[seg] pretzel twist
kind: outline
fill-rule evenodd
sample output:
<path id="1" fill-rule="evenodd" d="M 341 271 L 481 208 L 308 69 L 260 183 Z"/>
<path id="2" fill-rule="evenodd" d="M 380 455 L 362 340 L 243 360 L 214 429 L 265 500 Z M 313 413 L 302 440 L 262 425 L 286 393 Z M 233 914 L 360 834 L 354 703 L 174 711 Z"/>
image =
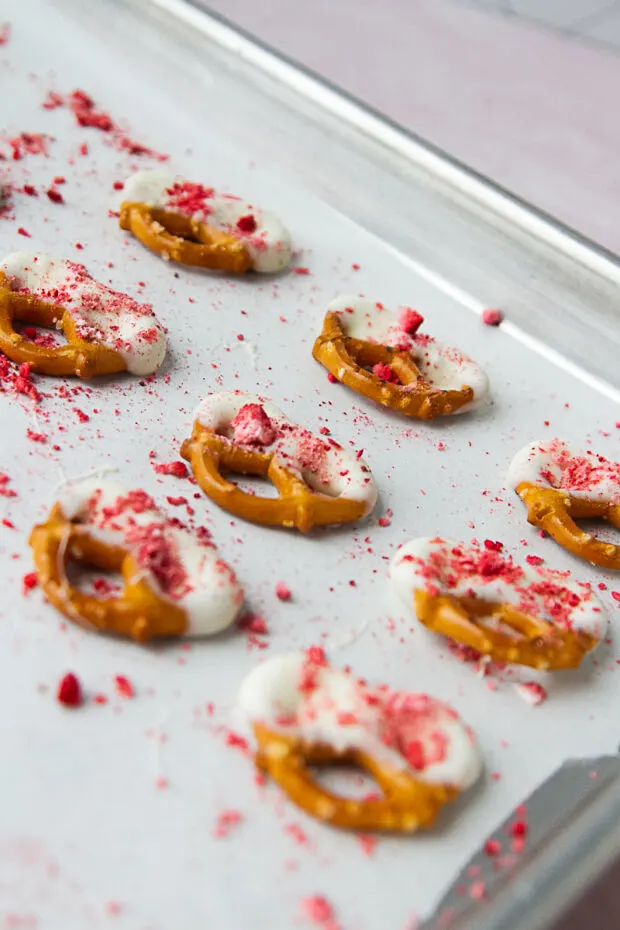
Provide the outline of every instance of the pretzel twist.
<path id="1" fill-rule="evenodd" d="M 225 510 L 249 521 L 268 526 L 295 527 L 304 533 L 316 526 L 340 524 L 356 521 L 365 515 L 367 507 L 364 502 L 341 497 L 337 498 L 312 490 L 296 473 L 284 466 L 275 453 L 267 453 L 243 448 L 220 436 L 211 429 L 195 421 L 191 439 L 186 440 L 181 447 L 181 456 L 190 462 L 195 477 L 205 494 Z M 268 479 L 278 491 L 278 498 L 268 498 L 247 493 L 223 477 L 222 472 L 263 477 Z"/>
<path id="2" fill-rule="evenodd" d="M 602 541 L 578 527 L 575 520 L 597 518 L 603 519 L 620 529 L 620 505 L 574 497 L 564 490 L 540 487 L 525 481 L 517 486 L 516 491 L 526 506 L 528 522 L 540 528 L 567 550 L 590 563 L 604 568 L 620 570 L 620 546 Z"/>
<path id="3" fill-rule="evenodd" d="M 481 598 L 434 595 L 417 588 L 414 593 L 415 608 L 419 620 L 430 630 L 448 637 L 500 662 L 508 662 L 546 670 L 577 668 L 586 654 L 599 643 L 596 638 L 580 630 L 565 629 L 521 611 L 507 603 L 495 603 Z"/>
<path id="4" fill-rule="evenodd" d="M 57 503 L 53 508 L 47 521 L 34 527 L 29 538 L 39 582 L 50 602 L 69 619 L 84 627 L 110 632 L 142 642 L 155 638 L 182 635 L 188 626 L 185 611 L 159 595 L 142 577 L 140 569 L 132 555 L 122 547 L 107 543 L 91 535 L 87 526 L 67 519 Z M 118 597 L 100 598 L 85 593 L 73 586 L 67 578 L 66 569 L 69 560 L 108 571 L 121 573 L 124 581 L 123 593 Z"/>
<path id="5" fill-rule="evenodd" d="M 256 765 L 277 781 L 293 802 L 311 816 L 338 827 L 352 830 L 409 833 L 432 826 L 441 808 L 459 795 L 457 788 L 446 785 L 425 783 L 414 778 L 408 772 L 388 766 L 367 753 L 356 750 L 338 752 L 330 745 L 305 743 L 301 739 L 272 732 L 262 724 L 253 724 L 258 746 Z M 384 796 L 376 799 L 356 799 L 343 797 L 326 790 L 313 779 L 308 771 L 307 766 L 327 766 L 348 764 L 368 772 L 378 783 Z"/>
<path id="6" fill-rule="evenodd" d="M 252 267 L 252 260 L 243 242 L 237 238 L 194 218 L 143 203 L 126 201 L 121 204 L 119 223 L 120 227 L 133 233 L 144 246 L 163 257 L 182 264 L 224 271 L 235 274 L 243 274 Z"/>
<path id="7" fill-rule="evenodd" d="M 0 270 L 0 350 L 15 363 L 27 363 L 35 370 L 45 374 L 62 376 L 73 375 L 86 379 L 101 375 L 111 374 L 128 370 L 121 353 L 94 341 L 88 341 L 77 335 L 75 322 L 67 309 L 39 299 L 31 294 L 24 294 L 12 291 L 6 275 Z M 67 344 L 54 347 L 44 347 L 27 340 L 14 329 L 14 321 L 62 331 L 67 339 Z"/>
<path id="8" fill-rule="evenodd" d="M 382 405 L 401 412 L 406 416 L 427 420 L 451 414 L 474 400 L 474 390 L 466 385 L 459 390 L 444 390 L 432 386 L 423 377 L 414 362 L 409 350 L 401 350 L 376 343 L 350 337 L 346 335 L 338 313 L 329 310 L 325 315 L 322 332 L 315 341 L 313 348 L 313 357 L 318 361 L 337 379 L 348 387 Z M 401 383 L 397 384 L 384 381 L 366 369 L 380 363 L 389 365 Z"/>

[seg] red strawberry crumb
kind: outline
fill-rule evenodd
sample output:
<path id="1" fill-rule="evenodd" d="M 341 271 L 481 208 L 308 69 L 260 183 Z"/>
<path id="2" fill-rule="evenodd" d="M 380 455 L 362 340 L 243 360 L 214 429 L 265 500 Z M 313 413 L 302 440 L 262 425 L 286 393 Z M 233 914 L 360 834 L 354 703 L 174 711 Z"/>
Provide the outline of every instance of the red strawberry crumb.
<path id="1" fill-rule="evenodd" d="M 258 615 L 250 612 L 243 615 L 237 620 L 237 628 L 248 631 L 251 633 L 267 635 L 268 631 L 266 621 Z"/>
<path id="2" fill-rule="evenodd" d="M 336 383 L 338 379 L 330 372 L 327 373 L 327 378 L 330 383 Z"/>
<path id="3" fill-rule="evenodd" d="M 242 814 L 236 810 L 232 809 L 222 811 L 218 816 L 214 831 L 214 837 L 219 838 L 228 836 L 234 826 L 238 826 L 244 819 Z"/>
<path id="4" fill-rule="evenodd" d="M 25 596 L 33 589 L 38 586 L 38 578 L 36 572 L 31 572 L 24 575 L 22 581 L 22 594 Z"/>
<path id="5" fill-rule="evenodd" d="M 310 275 L 310 271 L 307 267 L 303 267 L 299 266 L 298 267 L 294 267 L 292 270 L 295 274 L 300 275 Z"/>
<path id="6" fill-rule="evenodd" d="M 187 477 L 189 473 L 186 465 L 181 460 L 168 463 L 153 464 L 154 471 L 158 474 L 167 475 L 171 475 L 179 478 L 183 478 Z"/>
<path id="7" fill-rule="evenodd" d="M 79 408 L 74 408 L 74 411 L 79 421 L 79 422 L 83 423 L 89 421 L 90 417 Z"/>
<path id="8" fill-rule="evenodd" d="M 249 745 L 247 740 L 243 737 L 237 734 L 232 731 L 228 731 L 226 735 L 226 745 L 240 749 L 246 753 L 249 749 Z"/>
<path id="9" fill-rule="evenodd" d="M 65 203 L 63 195 L 58 191 L 52 187 L 46 191 L 47 196 L 50 201 L 54 203 L 63 204 Z"/>
<path id="10" fill-rule="evenodd" d="M 15 525 L 12 522 L 12 521 L 7 518 L 2 518 L 2 525 L 7 528 L 11 529 L 15 529 Z"/>
<path id="11" fill-rule="evenodd" d="M 611 595 L 614 600 L 616 601 L 620 601 L 620 592 L 618 591 L 611 591 Z"/>
<path id="12" fill-rule="evenodd" d="M 358 270 L 360 269 L 360 265 L 356 263 L 353 263 L 351 267 L 352 267 L 352 269 L 357 271 Z"/>
<path id="13" fill-rule="evenodd" d="M 273 422 L 260 404 L 249 403 L 242 406 L 230 423 L 233 430 L 233 441 L 240 445 L 250 445 L 267 446 L 274 442 L 278 434 Z"/>
<path id="14" fill-rule="evenodd" d="M 9 23 L 4 23 L 0 28 L 0 46 L 6 45 L 9 41 L 11 33 L 11 27 Z"/>
<path id="15" fill-rule="evenodd" d="M 113 182 L 113 189 L 119 191 L 123 189 L 124 187 L 124 182 L 119 180 Z"/>
<path id="16" fill-rule="evenodd" d="M 55 176 L 53 180 L 53 184 L 57 185 L 61 185 L 66 183 L 66 178 L 62 176 Z"/>
<path id="17" fill-rule="evenodd" d="M 391 520 L 386 516 L 379 518 L 378 523 L 379 526 L 383 528 L 387 527 L 391 525 Z"/>
<path id="18" fill-rule="evenodd" d="M 55 91 L 50 91 L 46 99 L 41 104 L 42 108 L 49 110 L 55 109 L 61 106 L 63 106 L 64 102 L 63 97 Z"/>
<path id="19" fill-rule="evenodd" d="M 470 897 L 474 900 L 483 900 L 486 893 L 486 889 L 485 882 L 482 880 L 473 883 L 470 887 L 469 892 Z"/>
<path id="20" fill-rule="evenodd" d="M 251 233 L 255 231 L 257 227 L 256 218 L 251 214 L 239 217 L 236 224 L 239 231 L 246 233 Z"/>
<path id="21" fill-rule="evenodd" d="M 397 383 L 398 379 L 394 372 L 392 370 L 390 366 L 384 363 L 376 363 L 372 369 L 372 373 L 381 380 L 386 382 Z"/>
<path id="22" fill-rule="evenodd" d="M 502 311 L 498 309 L 487 308 L 482 311 L 482 320 L 484 324 L 492 326 L 499 326 L 504 319 L 504 315 Z"/>
<path id="23" fill-rule="evenodd" d="M 174 497 L 172 496 L 167 496 L 166 501 L 172 506 L 180 506 L 188 503 L 187 498 L 183 496 Z"/>
<path id="24" fill-rule="evenodd" d="M 93 696 L 93 700 L 95 704 L 100 705 L 106 705 L 108 702 L 108 697 L 104 694 L 98 693 Z"/>
<path id="25" fill-rule="evenodd" d="M 334 919 L 334 910 L 327 898 L 321 895 L 316 895 L 302 899 L 302 908 L 305 916 L 311 921 L 317 924 L 331 924 Z"/>
<path id="26" fill-rule="evenodd" d="M 238 341 L 244 341 L 245 338 L 243 334 L 237 334 L 236 337 Z"/>
<path id="27" fill-rule="evenodd" d="M 501 850 L 501 844 L 496 840 L 489 840 L 485 843 L 484 850 L 487 856 L 494 856 L 498 854 Z"/>
<path id="28" fill-rule="evenodd" d="M 83 250 L 84 246 L 80 242 L 76 242 L 74 247 L 79 250 Z"/>
<path id="29" fill-rule="evenodd" d="M 155 786 L 157 790 L 166 790 L 169 786 L 168 779 L 164 776 L 159 776 L 155 781 Z"/>
<path id="30" fill-rule="evenodd" d="M 81 684 L 75 674 L 71 673 L 67 673 L 60 681 L 57 691 L 57 698 L 58 702 L 67 707 L 74 708 L 78 707 L 82 704 L 83 700 Z"/>
<path id="31" fill-rule="evenodd" d="M 43 444 L 47 442 L 47 436 L 43 433 L 34 432 L 29 427 L 26 432 L 27 438 L 31 441 Z"/>
<path id="32" fill-rule="evenodd" d="M 85 156 L 89 153 L 89 148 L 87 143 L 84 142 L 80 144 L 79 149 L 79 153 L 81 156 Z"/>
<path id="33" fill-rule="evenodd" d="M 526 557 L 526 562 L 531 565 L 536 566 L 543 564 L 544 560 L 543 558 L 529 553 Z"/>
<path id="34" fill-rule="evenodd" d="M 38 192 L 34 186 L 27 184 L 25 184 L 23 188 L 23 193 L 29 196 L 36 197 L 38 196 Z"/>
<path id="35" fill-rule="evenodd" d="M 424 317 L 420 313 L 409 307 L 403 307 L 399 315 L 399 323 L 401 330 L 411 336 L 415 334 L 424 321 Z"/>
<path id="36" fill-rule="evenodd" d="M 275 590 L 276 595 L 279 600 L 284 601 L 288 601 L 292 598 L 292 593 L 289 587 L 283 581 L 279 581 L 276 585 Z"/>
<path id="37" fill-rule="evenodd" d="M 124 698 L 129 699 L 135 696 L 134 688 L 130 680 L 126 676 L 121 675 L 114 676 L 115 687 L 118 695 Z"/>
<path id="38" fill-rule="evenodd" d="M 368 834 L 360 834 L 356 835 L 363 852 L 367 856 L 372 856 L 378 843 L 378 837 Z"/>
<path id="39" fill-rule="evenodd" d="M 17 230 L 17 233 L 22 236 L 30 238 L 31 234 L 24 228 L 20 226 Z"/>
<path id="40" fill-rule="evenodd" d="M 520 819 L 514 822 L 510 828 L 510 832 L 513 837 L 526 837 L 528 830 L 527 824 L 525 820 Z"/>
<path id="41" fill-rule="evenodd" d="M 487 538 L 484 542 L 484 546 L 486 550 L 501 552 L 503 549 L 503 544 L 498 541 L 493 541 Z"/>

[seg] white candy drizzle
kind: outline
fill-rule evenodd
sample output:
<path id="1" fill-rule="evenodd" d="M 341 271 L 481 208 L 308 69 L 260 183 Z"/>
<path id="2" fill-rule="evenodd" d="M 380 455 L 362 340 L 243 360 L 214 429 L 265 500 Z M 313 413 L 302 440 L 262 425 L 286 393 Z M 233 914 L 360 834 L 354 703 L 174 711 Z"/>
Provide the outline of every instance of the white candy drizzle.
<path id="1" fill-rule="evenodd" d="M 141 304 L 122 292 L 114 291 L 91 277 L 84 266 L 67 260 L 57 259 L 42 253 L 15 252 L 5 257 L 0 263 L 0 267 L 8 276 L 13 290 L 30 294 L 46 302 L 67 310 L 75 324 L 77 335 L 86 341 L 98 343 L 119 353 L 130 373 L 140 376 L 153 374 L 162 364 L 166 351 L 166 338 L 150 304 Z"/>
<path id="2" fill-rule="evenodd" d="M 328 666 L 321 647 L 314 647 L 305 652 L 277 656 L 256 667 L 243 682 L 239 696 L 239 709 L 247 721 L 264 725 L 270 731 L 297 738 L 309 744 L 327 744 L 341 754 L 349 750 L 359 750 L 398 770 L 405 770 L 421 781 L 466 789 L 475 782 L 481 771 L 481 756 L 473 733 L 449 706 L 427 695 L 392 691 L 386 686 L 372 687 L 344 671 Z"/>
<path id="3" fill-rule="evenodd" d="M 292 247 L 289 234 L 277 216 L 230 195 L 218 194 L 212 189 L 158 170 L 145 170 L 133 174 L 125 181 L 123 195 L 125 201 L 141 203 L 194 218 L 242 240 L 252 260 L 254 270 L 263 273 L 274 273 L 282 270 L 290 264 Z"/>
<path id="4" fill-rule="evenodd" d="M 185 636 L 196 637 L 214 634 L 231 625 L 242 606 L 243 592 L 232 569 L 220 558 L 214 545 L 208 540 L 169 519 L 158 509 L 150 496 L 143 490 L 130 491 L 111 481 L 95 477 L 75 484 L 67 484 L 59 491 L 58 502 L 65 518 L 86 524 L 90 535 L 106 543 L 119 546 L 132 554 L 140 568 L 141 576 L 158 594 L 186 612 L 188 625 Z"/>

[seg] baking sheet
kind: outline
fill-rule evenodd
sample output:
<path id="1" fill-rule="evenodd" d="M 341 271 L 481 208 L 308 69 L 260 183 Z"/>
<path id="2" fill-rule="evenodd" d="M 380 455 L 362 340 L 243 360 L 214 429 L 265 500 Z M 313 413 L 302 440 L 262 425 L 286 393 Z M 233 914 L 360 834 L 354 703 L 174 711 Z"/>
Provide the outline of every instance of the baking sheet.
<path id="1" fill-rule="evenodd" d="M 279 930 L 303 924 L 302 898 L 321 893 L 331 901 L 342 929 L 401 928 L 429 912 L 454 873 L 497 821 L 568 755 L 614 752 L 619 741 L 609 709 L 618 700 L 620 678 L 614 634 L 578 671 L 544 678 L 550 700 L 531 710 L 513 692 L 514 673 L 482 681 L 404 613 L 385 580 L 388 561 L 400 541 L 426 534 L 502 539 L 515 554 L 536 553 L 554 568 L 574 568 L 581 579 L 615 582 L 603 572 L 589 570 L 527 526 L 519 500 L 503 488 L 503 474 L 513 452 L 539 436 L 558 435 L 617 459 L 618 400 L 512 336 L 509 328 L 484 328 L 477 313 L 489 301 L 484 291 L 457 297 L 418 266 L 246 149 L 240 149 L 211 127 L 210 110 L 218 106 L 217 74 L 205 60 L 192 99 L 172 98 L 166 68 L 146 70 L 138 33 L 118 31 L 116 44 L 72 16 L 70 5 L 28 0 L 9 11 L 14 33 L 2 52 L 2 114 L 9 137 L 23 131 L 50 133 L 49 157 L 30 156 L 2 167 L 4 176 L 45 189 L 55 176 L 65 176 L 64 206 L 16 194 L 14 218 L 0 222 L 3 252 L 26 247 L 83 261 L 95 276 L 151 303 L 169 329 L 169 355 L 164 371 L 149 385 L 126 378 L 88 385 L 67 381 L 68 397 L 58 397 L 60 380 L 36 379 L 45 396 L 39 408 L 12 396 L 0 396 L 3 437 L 0 470 L 8 473 L 19 497 L 0 500 L 1 511 L 17 528 L 2 531 L 3 618 L 0 627 L 0 919 L 34 927 L 95 928 L 193 930 L 198 926 Z M 179 442 L 190 433 L 193 406 L 208 390 L 252 389 L 271 397 L 290 417 L 316 431 L 326 424 L 335 438 L 363 450 L 382 491 L 375 515 L 359 526 L 304 537 L 234 522 L 202 497 L 191 503 L 246 587 L 248 607 L 266 618 L 270 632 L 263 652 L 237 632 L 208 641 L 147 649 L 82 632 L 67 624 L 34 592 L 23 598 L 20 579 L 32 568 L 26 542 L 29 529 L 50 507 L 58 481 L 104 466 L 117 467 L 121 480 L 163 498 L 194 493 L 188 482 L 154 474 L 149 453 L 162 463 L 178 457 Z M 370 856 L 362 841 L 312 822 L 285 801 L 276 786 L 258 787 L 250 761 L 226 740 L 238 685 L 249 669 L 266 655 L 321 642 L 335 661 L 350 664 L 359 675 L 403 689 L 428 691 L 454 704 L 478 733 L 488 772 L 483 783 L 448 811 L 432 834 L 406 839 L 380 838 Z M 109 214 L 115 181 L 152 162 L 118 153 L 96 130 L 79 128 L 66 108 L 47 111 L 40 106 L 50 88 L 64 93 L 82 87 L 143 143 L 170 154 L 171 169 L 246 197 L 281 214 L 301 252 L 295 263 L 311 273 L 231 281 L 165 264 L 123 234 Z M 494 406 L 476 415 L 436 424 L 407 423 L 329 381 L 309 353 L 329 299 L 341 292 L 363 292 L 389 305 L 413 305 L 426 316 L 426 331 L 458 345 L 485 366 L 491 380 Z M 64 712 L 53 699 L 56 683 L 67 669 L 78 673 L 91 699 L 80 712 Z M 219 815 L 231 808 L 244 818 L 224 839 L 214 836 Z M 120 674 L 132 680 L 137 696 L 126 701 L 115 694 L 113 677 Z M 294 600 L 283 605 L 274 594 L 278 579 L 290 585 Z M 27 439 L 28 428 L 48 435 L 45 445 Z M 389 509 L 394 512 L 388 527 L 376 523 Z M 603 591 L 612 618 L 619 605 Z M 389 209 L 376 191 L 377 209 Z"/>

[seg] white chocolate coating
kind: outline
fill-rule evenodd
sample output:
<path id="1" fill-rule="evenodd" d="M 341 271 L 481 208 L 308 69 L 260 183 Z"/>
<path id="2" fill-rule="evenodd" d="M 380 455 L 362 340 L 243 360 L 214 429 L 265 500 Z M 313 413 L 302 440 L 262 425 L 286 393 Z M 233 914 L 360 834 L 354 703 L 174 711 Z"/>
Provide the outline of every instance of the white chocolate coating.
<path id="1" fill-rule="evenodd" d="M 431 594 L 459 597 L 474 596 L 487 601 L 512 604 L 523 612 L 548 621 L 560 627 L 584 631 L 599 640 L 603 638 L 608 624 L 607 614 L 603 605 L 593 592 L 590 585 L 572 580 L 569 572 L 562 572 L 535 565 L 517 565 L 507 553 L 489 550 L 474 543 L 464 544 L 448 539 L 424 537 L 412 540 L 399 548 L 393 558 L 390 567 L 390 577 L 397 594 L 406 605 L 413 609 L 415 590 L 424 590 Z"/>
<path id="2" fill-rule="evenodd" d="M 328 310 L 338 314 L 345 334 L 352 338 L 408 350 L 420 373 L 428 383 L 442 390 L 461 390 L 465 385 L 473 389 L 474 401 L 453 412 L 457 414 L 472 409 L 487 397 L 489 390 L 488 378 L 482 369 L 470 358 L 458 350 L 441 344 L 425 334 L 410 335 L 401 328 L 398 317 L 394 312 L 368 299 L 353 295 L 343 295 L 334 299 L 328 306 Z"/>
<path id="3" fill-rule="evenodd" d="M 90 478 L 78 483 L 65 485 L 59 494 L 58 502 L 66 518 L 87 524 L 90 535 L 107 543 L 117 545 L 132 553 L 140 567 L 142 576 L 158 594 L 186 612 L 188 625 L 185 635 L 195 637 L 212 635 L 231 625 L 243 604 L 243 592 L 232 569 L 220 558 L 214 545 L 187 529 L 173 524 L 155 505 L 151 498 L 143 491 L 129 491 L 112 481 Z"/>
<path id="4" fill-rule="evenodd" d="M 239 696 L 239 710 L 249 722 L 262 724 L 270 731 L 296 737 L 309 744 L 327 744 L 341 754 L 349 750 L 362 751 L 394 769 L 405 770 L 421 781 L 467 789 L 478 779 L 482 764 L 481 756 L 473 733 L 449 706 L 426 695 L 394 692 L 385 687 L 373 689 L 346 672 L 329 666 L 315 666 L 304 652 L 275 656 L 253 669 L 242 684 Z"/>
<path id="5" fill-rule="evenodd" d="M 205 201 L 203 209 L 188 211 L 179 207 L 170 193 L 175 184 L 187 184 L 184 180 L 159 170 L 143 170 L 131 175 L 124 183 L 123 199 L 191 216 L 243 241 L 252 260 L 254 272 L 273 273 L 281 271 L 290 264 L 292 249 L 289 233 L 277 216 L 232 196 L 219 194 L 209 191 L 210 195 Z M 253 216 L 257 227 L 251 232 L 245 233 L 238 228 L 237 221 L 246 216 Z"/>
<path id="6" fill-rule="evenodd" d="M 300 476 L 313 490 L 335 497 L 340 497 L 365 503 L 365 514 L 373 509 L 377 499 L 377 487 L 367 464 L 353 452 L 340 447 L 331 440 L 316 436 L 302 427 L 293 425 L 279 409 L 269 401 L 252 393 L 235 391 L 210 394 L 204 398 L 196 409 L 194 417 L 204 426 L 231 439 L 230 423 L 242 408 L 250 404 L 260 405 L 273 424 L 278 434 L 272 443 L 264 446 L 253 445 L 252 449 L 276 456 L 287 469 Z"/>
<path id="7" fill-rule="evenodd" d="M 573 448 L 559 439 L 551 439 L 532 443 L 520 450 L 513 459 L 508 472 L 509 486 L 516 489 L 522 482 L 545 488 L 553 488 L 566 491 L 572 497 L 614 505 L 620 504 L 620 463 L 612 462 L 589 450 L 584 451 Z"/>
<path id="8" fill-rule="evenodd" d="M 82 265 L 40 253 L 16 252 L 5 257 L 0 263 L 0 267 L 9 277 L 13 289 L 30 293 L 44 301 L 66 309 L 75 323 L 77 334 L 86 341 L 98 343 L 119 353 L 130 373 L 140 376 L 153 374 L 162 364 L 166 351 L 166 336 L 149 303 L 140 304 L 132 298 L 93 279 Z"/>

